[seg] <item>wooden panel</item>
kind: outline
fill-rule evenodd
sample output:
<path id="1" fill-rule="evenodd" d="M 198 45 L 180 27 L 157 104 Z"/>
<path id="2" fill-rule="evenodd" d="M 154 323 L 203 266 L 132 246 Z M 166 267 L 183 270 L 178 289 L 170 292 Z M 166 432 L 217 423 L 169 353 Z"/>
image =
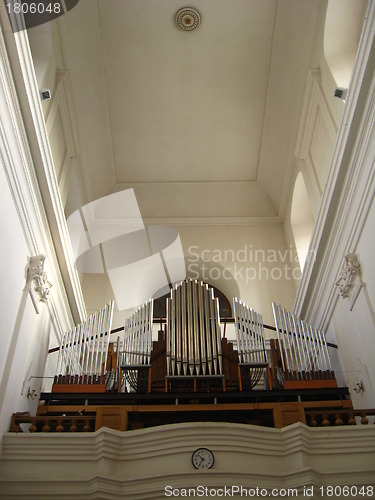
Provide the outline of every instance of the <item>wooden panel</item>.
<path id="1" fill-rule="evenodd" d="M 194 404 L 172 405 L 168 404 L 130 405 L 121 405 L 127 412 L 136 411 L 187 411 L 206 411 L 212 409 L 213 411 L 217 409 L 222 410 L 226 409 L 233 410 L 252 410 L 257 409 L 262 410 L 275 409 L 275 403 L 270 402 L 266 403 L 260 402 L 258 403 L 238 403 L 200 404 Z M 104 405 L 40 405 L 37 411 L 37 415 L 47 415 L 50 413 L 56 414 L 69 413 L 76 413 L 84 411 L 88 413 L 95 413 L 100 409 L 113 408 L 112 406 Z M 352 401 L 348 400 L 328 400 L 326 401 L 308 401 L 300 403 L 305 409 L 327 410 L 338 409 L 353 409 Z"/>
<path id="2" fill-rule="evenodd" d="M 66 394 L 73 393 L 106 393 L 106 384 L 71 384 L 53 384 L 52 393 L 68 393 Z"/>
<path id="3" fill-rule="evenodd" d="M 227 342 L 226 337 L 221 340 L 222 349 L 223 369 L 224 377 L 225 375 L 226 390 L 238 390 L 239 386 L 238 361 L 238 353 L 233 348 L 233 344 Z"/>
<path id="4" fill-rule="evenodd" d="M 274 424 L 275 428 L 282 428 L 297 422 L 301 422 L 306 424 L 306 420 L 305 416 L 303 403 L 296 402 L 296 403 L 290 402 L 292 403 L 276 403 L 273 409 Z"/>
<path id="5" fill-rule="evenodd" d="M 289 381 L 285 380 L 284 385 L 284 390 L 299 389 L 314 389 L 333 388 L 338 388 L 337 381 L 334 379 L 325 379 L 327 380 L 321 379 L 323 380 L 291 380 Z"/>
<path id="6" fill-rule="evenodd" d="M 126 409 L 123 407 L 116 406 L 114 407 L 98 407 L 96 415 L 96 421 L 95 430 L 105 427 L 118 430 L 123 431 L 127 430 L 128 417 Z"/>

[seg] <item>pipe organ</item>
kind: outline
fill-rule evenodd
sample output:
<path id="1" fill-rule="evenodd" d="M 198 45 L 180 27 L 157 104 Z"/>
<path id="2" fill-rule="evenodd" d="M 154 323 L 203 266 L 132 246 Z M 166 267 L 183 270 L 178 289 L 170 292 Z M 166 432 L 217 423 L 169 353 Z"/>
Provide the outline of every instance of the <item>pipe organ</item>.
<path id="1" fill-rule="evenodd" d="M 157 340 L 153 339 L 153 298 L 140 307 L 125 322 L 123 338 L 119 338 L 108 346 L 113 312 L 113 301 L 109 304 L 67 333 L 61 338 L 55 381 L 52 392 L 108 392 L 112 393 L 209 392 L 245 392 L 260 388 L 268 390 L 311 388 L 338 388 L 331 366 L 327 343 L 323 332 L 314 328 L 275 303 L 272 304 L 277 336 L 267 341 L 267 350 L 262 316 L 237 298 L 233 303 L 233 312 L 236 340 L 228 341 L 221 329 L 218 299 L 214 295 L 214 289 L 196 280 L 187 279 L 172 288 L 166 302 L 166 320 L 162 321 Z"/>
<path id="2" fill-rule="evenodd" d="M 82 386 L 91 392 L 92 390 L 105 392 L 105 380 L 108 349 L 111 330 L 114 301 L 111 302 L 91 316 L 87 320 L 83 322 L 64 334 L 61 340 L 60 345 L 54 387 L 54 392 L 73 391 Z"/>
<path id="3" fill-rule="evenodd" d="M 221 330 L 219 316 L 218 300 L 214 298 L 213 289 L 195 280 L 186 280 L 172 289 L 167 304 L 166 360 L 168 377 L 207 377 L 222 376 Z"/>
<path id="4" fill-rule="evenodd" d="M 295 388 L 305 384 L 308 380 L 311 386 L 337 386 L 332 368 L 327 344 L 324 333 L 314 328 L 286 310 L 276 303 L 272 304 L 276 327 L 284 381 L 284 388 Z M 314 380 L 316 384 L 311 384 Z"/>
<path id="5" fill-rule="evenodd" d="M 250 378 L 250 388 L 255 387 L 261 379 L 262 375 L 268 366 L 267 355 L 265 347 L 265 342 L 263 322 L 262 316 L 241 301 L 235 298 L 233 302 L 233 314 L 235 322 L 235 326 L 237 341 L 237 348 L 240 367 L 247 368 Z"/>
<path id="6" fill-rule="evenodd" d="M 122 384 L 122 373 L 124 373 L 125 380 L 132 389 L 137 390 L 138 384 L 138 378 L 139 370 L 143 367 L 149 368 L 151 364 L 152 335 L 153 319 L 153 299 L 150 299 L 147 303 L 141 306 L 125 321 L 124 336 L 122 343 L 119 340 L 117 349 L 118 355 L 118 368 L 120 387 Z"/>

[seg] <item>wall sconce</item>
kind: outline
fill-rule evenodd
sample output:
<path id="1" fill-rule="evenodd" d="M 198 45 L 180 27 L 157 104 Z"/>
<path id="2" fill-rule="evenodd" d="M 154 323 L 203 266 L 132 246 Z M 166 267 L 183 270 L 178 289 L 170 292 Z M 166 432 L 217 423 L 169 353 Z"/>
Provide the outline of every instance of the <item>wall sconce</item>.
<path id="1" fill-rule="evenodd" d="M 337 87 L 334 92 L 334 97 L 336 97 L 343 100 L 346 100 L 347 97 L 348 89 L 340 87 Z"/>
<path id="2" fill-rule="evenodd" d="M 27 396 L 27 398 L 35 399 L 37 396 L 38 395 L 36 390 L 35 389 L 31 390 L 30 386 L 28 389 Z"/>
<path id="3" fill-rule="evenodd" d="M 357 393 L 364 392 L 364 386 L 362 381 L 358 381 L 353 388 L 353 390 Z"/>
<path id="4" fill-rule="evenodd" d="M 25 288 L 29 293 L 31 298 L 37 314 L 39 314 L 38 305 L 39 302 L 46 303 L 49 298 L 50 289 L 52 285 L 47 278 L 47 274 L 44 270 L 44 265 L 46 257 L 41 254 L 30 258 L 29 266 L 27 272 L 26 286 Z"/>
<path id="5" fill-rule="evenodd" d="M 344 261 L 337 280 L 335 284 L 339 294 L 343 299 L 348 298 L 350 303 L 350 310 L 353 310 L 354 305 L 362 288 L 365 284 L 362 280 L 362 275 L 360 263 L 356 255 L 349 253 L 344 257 Z"/>

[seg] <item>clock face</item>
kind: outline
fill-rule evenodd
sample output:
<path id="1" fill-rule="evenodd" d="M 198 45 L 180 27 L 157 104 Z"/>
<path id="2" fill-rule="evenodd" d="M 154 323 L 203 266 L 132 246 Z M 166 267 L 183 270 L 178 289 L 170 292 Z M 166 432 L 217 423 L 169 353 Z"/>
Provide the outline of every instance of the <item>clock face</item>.
<path id="1" fill-rule="evenodd" d="M 195 468 L 198 469 L 209 469 L 213 466 L 214 462 L 214 456 L 212 452 L 208 449 L 206 448 L 199 448 L 193 452 L 192 458 L 192 462 Z"/>

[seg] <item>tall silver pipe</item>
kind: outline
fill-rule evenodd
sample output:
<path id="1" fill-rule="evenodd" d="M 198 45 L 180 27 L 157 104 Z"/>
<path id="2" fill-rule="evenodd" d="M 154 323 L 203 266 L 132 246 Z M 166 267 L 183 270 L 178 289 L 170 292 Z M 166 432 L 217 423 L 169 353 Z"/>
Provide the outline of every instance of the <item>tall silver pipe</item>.
<path id="1" fill-rule="evenodd" d="M 172 314 L 171 328 L 171 332 L 170 336 L 171 340 L 171 374 L 174 375 L 176 370 L 176 314 L 176 289 L 171 289 L 171 295 L 170 310 Z"/>
<path id="2" fill-rule="evenodd" d="M 181 287 L 177 287 L 176 290 L 176 363 L 177 375 L 181 375 L 182 352 L 181 335 L 182 337 L 181 326 L 182 317 L 181 312 Z"/>
<path id="3" fill-rule="evenodd" d="M 326 338 L 324 332 L 320 331 L 320 333 L 322 337 L 324 345 L 324 347 L 327 363 L 327 369 L 331 371 L 332 369 L 330 358 L 328 350 L 328 346 L 326 340 Z"/>
<path id="4" fill-rule="evenodd" d="M 181 291 L 181 309 L 182 331 L 182 336 L 181 340 L 182 350 L 182 362 L 183 374 L 187 376 L 188 360 L 188 341 L 187 318 L 187 308 L 186 293 L 187 283 L 183 281 Z"/>
<path id="5" fill-rule="evenodd" d="M 303 331 L 306 347 L 308 353 L 309 359 L 310 371 L 313 372 L 315 368 L 314 367 L 315 359 L 313 350 L 313 346 L 310 338 L 308 328 L 305 322 L 301 321 L 301 326 Z"/>
<path id="6" fill-rule="evenodd" d="M 64 374 L 63 373 L 63 368 L 65 365 L 64 363 L 65 347 L 67 332 L 64 332 L 61 338 L 59 351 L 59 355 L 57 365 L 56 375 Z"/>
<path id="7" fill-rule="evenodd" d="M 218 362 L 217 339 L 217 325 L 215 322 L 215 316 L 214 297 L 213 290 L 214 289 L 210 288 L 211 294 L 208 295 L 209 301 L 208 300 L 209 306 L 210 323 L 211 339 L 211 343 L 212 355 L 214 375 L 218 375 Z"/>
<path id="8" fill-rule="evenodd" d="M 69 375 L 73 375 L 74 373 L 74 345 L 77 329 L 77 327 L 74 327 L 71 331 L 69 342 L 69 351 L 68 349 L 69 357 Z"/>
<path id="9" fill-rule="evenodd" d="M 97 332 L 97 339 L 95 351 L 94 370 L 94 374 L 99 376 L 100 372 L 100 368 L 98 367 L 99 353 L 101 349 L 103 330 L 104 309 L 102 308 L 99 315 L 98 329 Z"/>
<path id="10" fill-rule="evenodd" d="M 200 344 L 201 350 L 201 362 L 202 374 L 205 375 L 207 371 L 207 352 L 206 329 L 205 308 L 204 295 L 204 291 L 203 284 L 201 281 L 198 286 L 198 296 L 199 318 Z"/>
<path id="11" fill-rule="evenodd" d="M 293 324 L 295 333 L 297 338 L 297 341 L 299 348 L 301 358 L 302 366 L 303 367 L 302 371 L 307 372 L 308 370 L 308 366 L 305 349 L 304 343 L 304 339 L 302 335 L 302 333 L 299 327 L 299 323 L 296 319 L 294 315 L 291 315 L 291 320 Z"/>
<path id="12" fill-rule="evenodd" d="M 194 367 L 196 375 L 200 375 L 201 355 L 200 341 L 199 322 L 198 314 L 199 312 L 199 308 L 197 290 L 197 281 L 195 280 L 192 284 L 192 293 L 193 315 L 193 321 L 194 343 Z"/>
<path id="13" fill-rule="evenodd" d="M 148 328 L 150 332 L 148 344 L 148 348 L 147 353 L 148 353 L 147 362 L 149 365 L 151 362 L 152 340 L 153 324 L 153 318 L 154 302 L 152 299 L 149 304 L 149 305 Z"/>
<path id="14" fill-rule="evenodd" d="M 171 366 L 171 340 L 172 342 L 171 328 L 172 316 L 170 308 L 171 299 L 168 296 L 166 299 L 166 313 L 167 323 L 166 330 L 167 328 L 166 337 L 166 359 L 167 371 L 167 375 L 171 374 L 172 371 Z"/>
<path id="15" fill-rule="evenodd" d="M 102 329 L 101 346 L 99 354 L 99 358 L 98 362 L 99 368 L 99 376 L 101 377 L 103 371 L 105 373 L 105 365 L 103 370 L 103 359 L 105 364 L 107 360 L 105 354 L 106 348 L 105 350 L 106 342 L 107 338 L 109 338 L 109 330 L 108 326 L 109 320 L 109 304 L 105 306 L 104 311 L 103 324 Z"/>
<path id="16" fill-rule="evenodd" d="M 312 346 L 312 349 L 314 357 L 314 370 L 317 371 L 319 370 L 319 360 L 316 342 L 315 339 L 313 330 L 310 324 L 305 324 L 308 331 L 310 342 Z"/>
<path id="17" fill-rule="evenodd" d="M 215 323 L 216 331 L 217 353 L 218 357 L 218 374 L 222 374 L 223 366 L 222 355 L 221 334 L 221 328 L 219 310 L 219 301 L 217 297 L 215 300 L 214 298 L 214 311 L 215 315 L 214 319 Z"/>
<path id="18" fill-rule="evenodd" d="M 275 323 L 277 336 L 279 343 L 281 362 L 281 363 L 283 367 L 283 371 L 286 372 L 287 370 L 287 364 L 283 337 L 284 337 L 282 328 L 278 314 L 278 305 L 274 302 L 272 302 L 272 306 L 273 314 L 275 319 Z"/>
<path id="19" fill-rule="evenodd" d="M 288 346 L 289 350 L 288 351 L 288 359 L 290 368 L 292 372 L 296 371 L 295 360 L 294 353 L 292 348 L 291 337 L 289 333 L 289 330 L 288 325 L 286 319 L 285 310 L 281 308 L 280 312 L 283 320 L 283 327 L 285 332 L 286 342 Z"/>
<path id="20" fill-rule="evenodd" d="M 186 287 L 186 298 L 187 320 L 187 327 L 188 349 L 188 358 L 189 374 L 193 376 L 195 363 L 194 338 L 195 333 L 193 327 L 193 315 L 192 292 L 192 281 L 190 280 L 185 283 Z"/>
<path id="21" fill-rule="evenodd" d="M 207 362 L 207 366 L 209 375 L 212 375 L 212 344 L 211 339 L 210 320 L 209 316 L 210 312 L 209 310 L 208 293 L 207 294 L 208 289 L 208 285 L 204 285 L 204 310 L 205 328 L 206 344 Z"/>
<path id="22" fill-rule="evenodd" d="M 302 379 L 302 373 L 304 370 L 302 356 L 302 354 L 300 350 L 300 346 L 298 336 L 290 313 L 286 312 L 287 325 L 290 332 L 291 342 L 293 346 L 295 360 L 296 374 L 298 379 Z"/>
<path id="23" fill-rule="evenodd" d="M 112 300 L 109 305 L 109 316 L 107 324 L 107 336 L 104 353 L 104 357 L 105 363 L 106 363 L 108 355 L 109 344 L 111 331 L 112 327 L 113 314 L 114 310 L 114 300 Z"/>
<path id="24" fill-rule="evenodd" d="M 176 310 L 177 304 L 176 289 L 174 288 L 171 292 L 171 311 L 172 315 L 171 336 L 171 365 L 172 369 L 171 374 L 175 376 L 176 370 L 176 349 L 177 351 L 176 342 L 176 338 L 177 334 L 176 327 Z"/>

